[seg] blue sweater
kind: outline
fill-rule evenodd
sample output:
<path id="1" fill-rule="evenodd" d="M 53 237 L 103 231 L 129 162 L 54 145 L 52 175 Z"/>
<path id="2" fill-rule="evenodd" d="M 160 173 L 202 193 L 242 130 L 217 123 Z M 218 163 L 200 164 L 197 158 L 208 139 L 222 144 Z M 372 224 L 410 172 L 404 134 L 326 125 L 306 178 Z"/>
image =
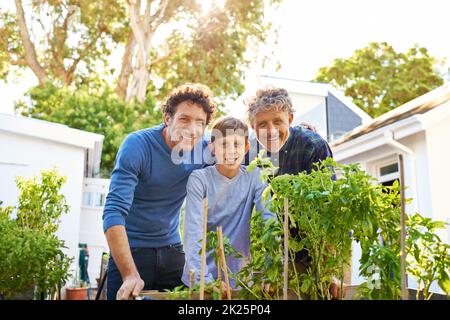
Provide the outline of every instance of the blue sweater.
<path id="1" fill-rule="evenodd" d="M 179 227 L 179 221 L 180 209 L 186 194 L 186 185 L 190 174 L 193 170 L 205 167 L 205 161 L 210 161 L 207 144 L 204 139 L 197 144 L 192 152 L 184 156 L 184 162 L 177 164 L 173 162 L 171 157 L 172 151 L 168 146 L 161 133 L 165 125 L 161 124 L 155 127 L 138 131 L 130 134 L 123 142 L 118 152 L 114 169 L 112 173 L 109 192 L 107 196 L 103 216 L 103 227 L 104 231 L 115 225 L 125 225 L 130 247 L 145 247 L 156 248 L 180 242 Z"/>

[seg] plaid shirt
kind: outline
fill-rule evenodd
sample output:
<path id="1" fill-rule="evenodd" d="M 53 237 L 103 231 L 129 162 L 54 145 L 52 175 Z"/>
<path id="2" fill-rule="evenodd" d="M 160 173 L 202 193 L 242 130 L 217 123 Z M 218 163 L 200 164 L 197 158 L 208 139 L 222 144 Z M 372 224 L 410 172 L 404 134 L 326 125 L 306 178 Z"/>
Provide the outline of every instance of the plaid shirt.
<path id="1" fill-rule="evenodd" d="M 304 171 L 310 173 L 312 169 L 315 169 L 314 163 L 333 156 L 332 152 L 328 144 L 320 135 L 300 126 L 289 128 L 289 136 L 287 141 L 277 154 L 271 154 L 268 151 L 266 156 L 270 157 L 272 163 L 279 168 L 276 175 L 289 174 L 297 174 Z M 259 151 L 265 148 L 256 140 L 256 136 L 250 138 L 250 146 L 249 151 L 246 155 L 246 164 L 248 164 L 258 155 Z M 295 261 L 309 266 L 311 259 L 306 248 L 296 253 Z M 299 234 L 298 229 L 292 227 L 290 231 L 291 235 Z M 335 180 L 337 176 L 333 175 L 331 179 Z"/>
<path id="2" fill-rule="evenodd" d="M 304 171 L 310 173 L 312 169 L 315 169 L 314 163 L 333 156 L 332 152 L 328 144 L 320 135 L 300 126 L 289 128 L 289 138 L 285 144 L 278 153 L 271 154 L 269 151 L 266 156 L 270 157 L 272 163 L 279 168 L 277 175 L 288 174 L 297 174 Z M 258 154 L 260 150 L 265 148 L 256 140 L 256 136 L 250 137 L 250 149 L 246 156 L 246 164 L 249 164 Z"/>

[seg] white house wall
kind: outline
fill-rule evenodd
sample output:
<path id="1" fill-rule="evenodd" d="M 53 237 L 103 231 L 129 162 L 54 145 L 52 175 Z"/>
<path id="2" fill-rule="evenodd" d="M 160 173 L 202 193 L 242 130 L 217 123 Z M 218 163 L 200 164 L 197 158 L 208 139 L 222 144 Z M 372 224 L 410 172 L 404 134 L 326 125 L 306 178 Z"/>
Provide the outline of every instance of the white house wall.
<path id="1" fill-rule="evenodd" d="M 450 115 L 448 114 L 438 122 L 428 127 L 426 133 L 426 137 L 430 164 L 429 167 L 430 184 L 428 192 L 432 201 L 433 206 L 432 207 L 433 218 L 437 220 L 441 220 L 450 222 L 450 207 L 449 203 L 450 189 L 450 170 L 449 166 L 450 162 L 450 150 L 448 146 L 450 141 Z M 449 231 L 447 228 L 447 232 L 443 231 L 439 231 L 439 235 L 449 243 Z M 445 107 L 448 111 L 450 108 L 450 102 L 447 102 Z"/>
<path id="2" fill-rule="evenodd" d="M 75 258 L 72 268 L 74 269 L 78 262 L 78 253 L 79 233 L 80 215 L 85 153 L 83 148 L 66 145 L 28 136 L 23 136 L 18 134 L 5 132 L 0 130 L 0 200 L 4 201 L 3 205 L 15 205 L 19 194 L 14 180 L 16 176 L 30 177 L 35 175 L 39 175 L 41 170 L 56 168 L 59 174 L 67 177 L 67 182 L 62 188 L 62 192 L 65 196 L 70 209 L 69 213 L 61 218 L 61 223 L 57 235 L 60 239 L 64 240 L 67 247 L 66 253 L 70 256 Z"/>
<path id="3" fill-rule="evenodd" d="M 296 125 L 302 122 L 306 122 L 315 126 L 319 134 L 326 139 L 328 135 L 327 128 L 326 100 L 324 96 L 308 95 L 304 94 L 300 94 L 293 92 L 289 92 L 290 97 L 291 97 L 294 109 L 296 110 L 294 114 L 294 120 L 293 124 Z"/>
<path id="4" fill-rule="evenodd" d="M 103 222 L 102 220 L 103 208 L 82 208 L 80 228 L 80 242 L 88 244 L 89 256 L 89 261 L 88 270 L 90 281 L 92 286 L 96 287 L 96 278 L 98 278 L 100 273 L 102 253 L 109 252 L 107 241 L 103 233 Z"/>
<path id="5" fill-rule="evenodd" d="M 397 141 L 414 151 L 415 158 L 414 165 L 412 165 L 410 156 L 404 153 L 404 163 L 405 183 L 407 187 L 405 194 L 406 198 L 413 198 L 416 203 L 412 202 L 405 206 L 408 214 L 412 214 L 416 211 L 420 212 L 422 215 L 430 217 L 433 211 L 433 202 L 431 196 L 430 189 L 429 168 L 433 166 L 429 162 L 429 154 L 427 151 L 427 141 L 425 138 L 425 133 L 421 132 Z M 397 158 L 398 150 L 388 145 L 383 145 L 348 158 L 338 161 L 343 164 L 360 163 L 362 168 L 372 176 L 377 177 L 377 170 L 378 164 Z M 359 272 L 359 260 L 361 257 L 361 249 L 358 243 L 353 243 L 353 250 L 351 266 L 352 280 L 352 284 L 359 284 L 364 280 L 358 276 Z M 414 175 L 411 174 L 414 167 Z"/>

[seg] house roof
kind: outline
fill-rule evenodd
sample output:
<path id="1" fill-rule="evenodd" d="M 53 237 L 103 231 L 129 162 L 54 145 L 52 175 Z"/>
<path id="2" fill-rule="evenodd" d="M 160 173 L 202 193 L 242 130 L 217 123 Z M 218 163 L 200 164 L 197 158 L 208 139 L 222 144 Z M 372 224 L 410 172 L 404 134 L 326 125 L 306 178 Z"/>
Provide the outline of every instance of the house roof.
<path id="1" fill-rule="evenodd" d="M 341 92 L 328 83 L 313 82 L 265 75 L 260 76 L 260 81 L 264 84 L 272 84 L 284 88 L 289 92 L 297 93 L 301 94 L 318 96 L 327 97 L 330 93 L 339 100 L 362 119 L 363 124 L 368 122 L 372 120 L 372 117 L 352 102 L 350 98 L 347 97 Z"/>
<path id="2" fill-rule="evenodd" d="M 442 86 L 404 104 L 376 118 L 369 122 L 357 127 L 336 141 L 331 145 L 334 147 L 349 141 L 378 129 L 389 125 L 396 122 L 413 116 L 418 114 L 422 114 L 437 107 L 450 99 L 450 84 Z"/>
<path id="3" fill-rule="evenodd" d="M 65 125 L 26 117 L 0 113 L 0 131 L 10 132 L 17 134 L 41 139 L 78 147 L 88 150 L 87 169 L 88 176 L 94 176 L 99 172 L 102 148 L 104 137 L 103 135 L 88 132 L 81 130 L 71 128 Z"/>

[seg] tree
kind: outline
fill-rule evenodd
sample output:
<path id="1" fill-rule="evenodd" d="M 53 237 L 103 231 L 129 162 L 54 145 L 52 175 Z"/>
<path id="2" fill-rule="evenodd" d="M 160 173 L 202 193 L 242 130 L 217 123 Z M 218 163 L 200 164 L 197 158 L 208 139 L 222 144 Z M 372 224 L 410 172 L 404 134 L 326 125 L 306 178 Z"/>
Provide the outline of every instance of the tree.
<path id="1" fill-rule="evenodd" d="M 214 1 L 209 12 L 202 11 L 201 1 L 173 0 L 102 0 L 98 1 L 82 0 L 31 0 L 31 3 L 21 0 L 15 0 L 16 14 L 0 9 L 0 76 L 4 79 L 17 68 L 30 68 L 39 80 L 39 86 L 29 93 L 30 103 L 20 102 L 16 107 L 17 112 L 44 120 L 66 124 L 71 127 L 105 135 L 102 162 L 103 175 L 108 175 L 112 171 L 116 150 L 127 133 L 161 122 L 160 110 L 154 110 L 154 98 L 161 102 L 171 89 L 185 82 L 200 82 L 209 86 L 215 95 L 223 100 L 227 97 L 238 97 L 243 91 L 243 68 L 254 60 L 256 56 L 249 56 L 249 48 L 254 49 L 265 40 L 271 26 L 264 21 L 265 5 L 278 3 L 282 0 L 258 0 L 244 1 L 232 0 Z M 111 90 L 111 81 L 104 76 L 112 73 L 120 64 L 110 58 L 111 52 L 122 47 L 124 51 L 115 90 Z M 153 43 L 159 37 L 161 44 Z"/>
<path id="2" fill-rule="evenodd" d="M 331 66 L 320 68 L 315 80 L 330 83 L 343 91 L 345 95 L 353 98 L 354 103 L 360 107 L 370 115 L 376 117 L 436 88 L 444 83 L 437 69 L 438 62 L 435 58 L 429 55 L 426 48 L 415 46 L 404 53 L 398 53 L 389 45 L 385 42 L 379 43 L 373 42 L 366 47 L 355 51 L 351 57 L 335 59 Z"/>
<path id="3" fill-rule="evenodd" d="M 47 81 L 68 86 L 74 83 L 81 84 L 98 72 L 94 69 L 101 63 L 105 65 L 115 43 L 125 42 L 124 36 L 127 26 L 124 22 L 126 16 L 124 6 L 120 0 L 103 0 L 95 1 L 73 0 L 33 0 L 24 7 L 24 0 L 15 0 L 16 14 L 3 10 L 1 13 L 0 26 L 0 71 L 3 78 L 9 73 L 11 64 L 20 68 L 30 68 L 34 73 L 43 87 Z"/>
<path id="4" fill-rule="evenodd" d="M 160 1 L 159 7 L 155 10 L 161 14 L 162 18 L 150 14 L 150 5 L 153 1 L 147 0 L 147 7 L 143 15 L 139 15 L 137 11 L 140 1 L 129 0 L 130 12 L 130 21 L 135 39 L 141 39 L 137 48 L 134 68 L 130 87 L 127 94 L 128 100 L 135 95 L 142 102 L 148 78 L 153 74 L 165 81 L 162 87 L 158 88 L 152 82 L 150 86 L 151 91 L 159 96 L 163 96 L 174 87 L 185 82 L 200 82 L 208 84 L 213 90 L 216 95 L 223 97 L 227 95 L 240 95 L 244 89 L 241 82 L 243 77 L 243 67 L 248 66 L 250 59 L 245 57 L 246 49 L 264 41 L 272 24 L 264 24 L 264 0 L 250 1 L 226 0 L 221 7 L 215 1 L 206 16 L 199 11 L 198 5 L 192 5 L 184 10 L 180 16 L 180 10 L 169 9 L 176 1 Z M 161 25 L 174 20 L 179 26 L 173 30 L 162 48 L 151 48 L 151 39 Z M 150 53 L 146 56 L 141 48 Z M 265 1 L 272 4 L 280 1 Z M 178 1 L 180 6 L 187 1 Z"/>
<path id="5" fill-rule="evenodd" d="M 136 97 L 142 104 L 147 94 L 162 95 L 181 82 L 201 82 L 210 86 L 214 93 L 220 96 L 238 95 L 242 93 L 243 68 L 253 59 L 244 55 L 248 48 L 254 48 L 265 40 L 271 26 L 264 22 L 264 6 L 278 3 L 282 0 L 258 0 L 244 1 L 232 0 L 214 1 L 209 12 L 202 11 L 201 1 L 174 0 L 102 0 L 98 1 L 82 0 L 33 0 L 28 4 L 23 0 L 15 0 L 16 14 L 2 10 L 0 22 L 0 74 L 4 79 L 11 71 L 13 65 L 22 68 L 30 68 L 38 78 L 41 87 L 48 81 L 73 88 L 92 83 L 92 79 L 101 78 L 120 68 L 115 91 L 119 97 L 128 101 Z M 120 66 L 110 59 L 111 51 L 124 48 Z M 159 45 L 155 39 L 163 39 Z"/>
<path id="6" fill-rule="evenodd" d="M 226 96 L 236 98 L 245 90 L 242 81 L 246 67 L 257 58 L 249 52 L 256 52 L 259 44 L 265 42 L 272 27 L 270 23 L 264 24 L 265 1 L 249 1 L 229 0 L 224 2 L 224 7 L 212 6 L 206 19 L 202 18 L 195 20 L 192 36 L 187 39 L 179 32 L 174 32 L 169 38 L 167 43 L 173 53 L 169 59 L 164 59 L 150 68 L 156 74 L 160 75 L 164 80 L 164 86 L 150 90 L 159 96 L 164 96 L 173 88 L 185 82 L 200 82 L 208 84 L 215 84 L 212 88 L 215 94 L 223 100 Z M 274 4 L 279 1 L 269 1 Z"/>
<path id="7" fill-rule="evenodd" d="M 65 124 L 69 127 L 105 135 L 102 152 L 101 167 L 101 176 L 109 177 L 114 166 L 115 157 L 119 147 L 126 135 L 134 131 L 155 125 L 162 121 L 161 109 L 156 110 L 152 99 L 148 97 L 144 104 L 134 102 L 126 103 L 116 97 L 112 89 L 100 91 L 84 88 L 75 91 L 65 88 L 60 89 L 52 85 L 44 87 L 35 87 L 28 94 L 33 104 L 29 106 L 24 103 L 16 105 L 16 111 L 24 115 L 39 119 Z"/>

